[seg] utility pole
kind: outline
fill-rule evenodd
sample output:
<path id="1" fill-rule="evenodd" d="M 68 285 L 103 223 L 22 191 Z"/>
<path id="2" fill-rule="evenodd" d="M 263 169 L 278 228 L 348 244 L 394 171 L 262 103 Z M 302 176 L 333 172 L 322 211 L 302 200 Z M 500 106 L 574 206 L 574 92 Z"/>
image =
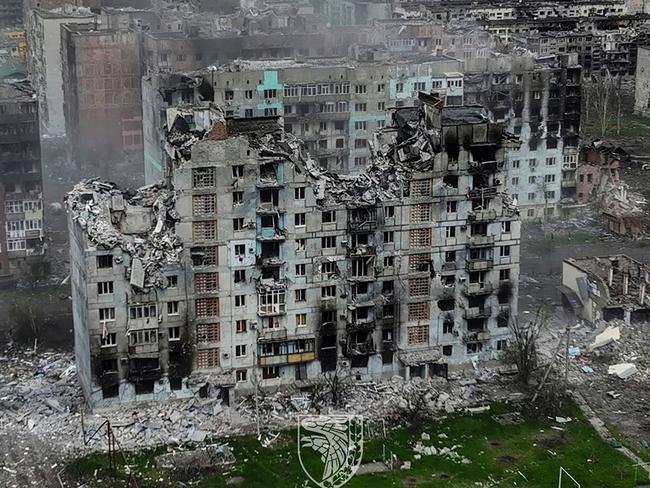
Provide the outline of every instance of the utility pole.
<path id="1" fill-rule="evenodd" d="M 569 356 L 570 338 L 571 326 L 567 324 L 566 335 L 566 340 L 565 363 L 565 387 L 568 388 L 568 382 L 569 360 Z"/>

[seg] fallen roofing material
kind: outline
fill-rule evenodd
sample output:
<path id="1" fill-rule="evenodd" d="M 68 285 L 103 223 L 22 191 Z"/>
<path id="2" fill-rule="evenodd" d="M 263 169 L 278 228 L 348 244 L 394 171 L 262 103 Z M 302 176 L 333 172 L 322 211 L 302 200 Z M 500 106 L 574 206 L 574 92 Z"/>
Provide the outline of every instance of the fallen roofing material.
<path id="1" fill-rule="evenodd" d="M 96 178 L 83 181 L 75 186 L 66 198 L 66 205 L 72 219 L 85 230 L 89 242 L 109 250 L 117 248 L 131 256 L 130 284 L 143 290 L 154 286 L 162 288 L 167 287 L 167 281 L 160 269 L 165 265 L 179 262 L 183 243 L 174 233 L 175 223 L 178 219 L 178 215 L 174 207 L 175 199 L 173 191 L 161 184 L 148 185 L 133 192 L 121 190 L 114 184 Z"/>
<path id="2" fill-rule="evenodd" d="M 589 346 L 591 350 L 604 346 L 614 341 L 620 340 L 620 328 L 616 326 L 608 326 L 604 331 L 596 336 L 593 343 Z"/>
<path id="3" fill-rule="evenodd" d="M 636 365 L 632 363 L 621 363 L 609 366 L 608 370 L 608 374 L 616 374 L 620 378 L 625 380 L 638 372 Z"/>

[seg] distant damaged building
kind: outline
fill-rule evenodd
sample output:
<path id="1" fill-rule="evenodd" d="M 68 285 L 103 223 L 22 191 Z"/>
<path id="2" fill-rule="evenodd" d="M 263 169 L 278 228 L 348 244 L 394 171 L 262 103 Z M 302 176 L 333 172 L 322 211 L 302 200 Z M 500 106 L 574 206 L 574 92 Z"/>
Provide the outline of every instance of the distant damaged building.
<path id="1" fill-rule="evenodd" d="M 68 196 L 73 268 L 72 283 L 78 363 L 84 389 L 93 404 L 183 396 L 210 386 L 226 393 L 252 391 L 256 383 L 267 389 L 289 384 L 299 386 L 325 372 L 342 368 L 377 377 L 442 375 L 474 359 L 493 360 L 508 341 L 510 316 L 516 315 L 520 225 L 517 209 L 504 191 L 501 174 L 506 153 L 516 142 L 478 106 L 444 107 L 439 99 L 422 93 L 420 107 L 395 110 L 392 126 L 377 135 L 370 164 L 359 175 L 347 176 L 319 167 L 296 137 L 283 131 L 276 117 L 227 118 L 213 106 L 168 109 L 165 149 L 169 159 L 166 182 L 128 194 L 99 181 L 81 184 Z"/>
<path id="2" fill-rule="evenodd" d="M 624 320 L 628 322 L 644 322 L 650 318 L 650 302 L 647 294 L 650 281 L 650 271 L 647 266 L 625 255 L 614 255 L 601 257 L 571 258 L 563 261 L 563 271 L 561 291 L 564 306 L 573 311 L 576 316 L 591 322 L 602 320 L 609 321 L 615 319 Z"/>
<path id="3" fill-rule="evenodd" d="M 28 267 L 28 259 L 44 253 L 42 175 L 39 133 L 38 99 L 30 84 L 26 81 L 12 84 L 0 84 L 0 184 L 4 190 L 0 191 L 4 228 L 0 235 L 0 277 L 6 277 Z"/>

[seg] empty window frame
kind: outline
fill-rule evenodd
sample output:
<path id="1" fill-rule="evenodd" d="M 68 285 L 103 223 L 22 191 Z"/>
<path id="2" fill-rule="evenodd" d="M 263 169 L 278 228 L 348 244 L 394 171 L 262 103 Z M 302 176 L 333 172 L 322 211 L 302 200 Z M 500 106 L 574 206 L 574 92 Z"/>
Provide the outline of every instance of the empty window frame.
<path id="1" fill-rule="evenodd" d="M 102 334 L 102 336 L 100 336 L 100 346 L 103 347 L 109 347 L 116 346 L 117 344 L 117 334 L 115 333 L 105 333 L 107 334 Z"/>
<path id="2" fill-rule="evenodd" d="M 98 289 L 98 295 L 102 295 L 113 294 L 114 290 L 114 285 L 112 281 L 108 281 L 104 282 L 99 282 L 97 283 Z"/>
<path id="3" fill-rule="evenodd" d="M 157 309 L 156 304 L 142 304 L 144 305 L 129 306 L 129 313 L 130 319 L 134 320 L 146 318 L 157 318 Z"/>
<path id="4" fill-rule="evenodd" d="M 204 247 L 196 247 L 192 248 L 190 252 L 192 260 L 194 266 L 213 266 L 218 265 L 218 246 L 206 246 Z"/>
<path id="5" fill-rule="evenodd" d="M 324 249 L 329 249 L 337 247 L 336 246 L 336 236 L 326 236 L 321 238 L 321 247 Z"/>
<path id="6" fill-rule="evenodd" d="M 113 256 L 111 255 L 99 255 L 101 256 L 97 256 L 96 261 L 98 270 L 99 269 L 103 269 L 112 268 L 113 266 Z"/>
<path id="7" fill-rule="evenodd" d="M 141 330 L 131 330 L 128 335 L 129 337 L 129 343 L 131 346 L 149 344 L 158 344 L 158 329 L 143 329 Z"/>
<path id="8" fill-rule="evenodd" d="M 172 302 L 167 302 L 167 315 L 179 315 L 179 302 L 177 301 L 170 301 Z"/>
<path id="9" fill-rule="evenodd" d="M 286 312 L 286 296 L 284 291 L 274 290 L 270 292 L 261 294 L 258 295 L 258 312 L 262 314 L 269 314 L 282 313 Z"/>

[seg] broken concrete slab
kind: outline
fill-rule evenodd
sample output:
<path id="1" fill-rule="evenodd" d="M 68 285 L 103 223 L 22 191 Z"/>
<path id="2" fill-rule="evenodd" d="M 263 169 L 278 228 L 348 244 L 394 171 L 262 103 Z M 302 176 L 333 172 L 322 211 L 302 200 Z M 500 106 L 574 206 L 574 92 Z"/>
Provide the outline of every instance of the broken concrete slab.
<path id="1" fill-rule="evenodd" d="M 608 326 L 604 331 L 596 336 L 593 343 L 590 345 L 590 349 L 593 350 L 604 346 L 614 341 L 620 340 L 620 328 L 616 326 Z"/>
<path id="2" fill-rule="evenodd" d="M 613 365 L 609 366 L 608 370 L 608 374 L 615 374 L 620 378 L 624 380 L 632 376 L 638 372 L 636 365 L 632 363 L 620 363 Z"/>

